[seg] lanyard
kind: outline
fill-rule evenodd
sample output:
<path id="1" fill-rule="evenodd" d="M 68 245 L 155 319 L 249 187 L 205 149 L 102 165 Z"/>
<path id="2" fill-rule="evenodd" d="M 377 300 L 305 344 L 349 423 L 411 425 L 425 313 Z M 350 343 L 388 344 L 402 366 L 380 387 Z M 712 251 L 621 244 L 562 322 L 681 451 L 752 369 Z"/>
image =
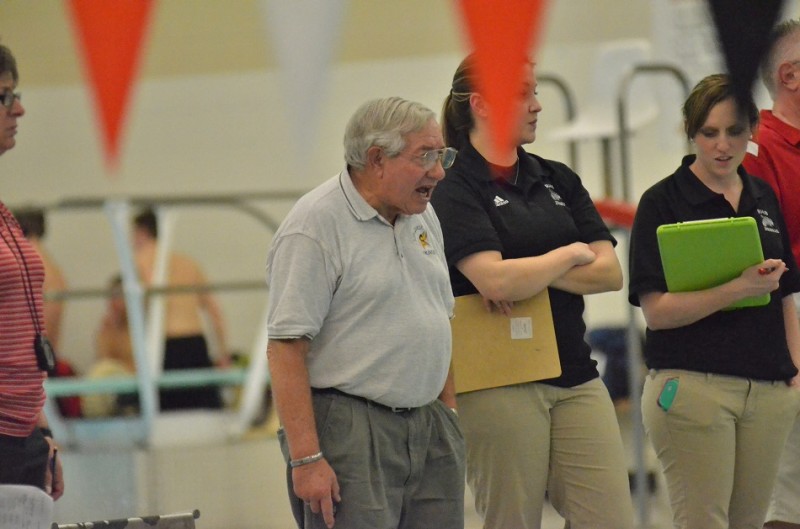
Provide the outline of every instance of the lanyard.
<path id="1" fill-rule="evenodd" d="M 23 283 L 23 289 L 25 294 L 26 304 L 32 319 L 35 331 L 39 335 L 43 334 L 39 321 L 30 272 L 26 259 L 17 239 L 5 215 L 2 214 L 3 222 L 9 233 L 19 255 L 19 259 L 5 235 L 1 229 L 0 234 L 20 267 Z"/>

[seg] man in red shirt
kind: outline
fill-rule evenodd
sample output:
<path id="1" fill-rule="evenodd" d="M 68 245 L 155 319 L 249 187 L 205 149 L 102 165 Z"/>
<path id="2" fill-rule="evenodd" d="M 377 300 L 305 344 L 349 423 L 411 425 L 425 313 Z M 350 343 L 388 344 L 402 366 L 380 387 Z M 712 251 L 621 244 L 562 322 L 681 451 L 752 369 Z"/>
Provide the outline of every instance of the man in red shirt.
<path id="1" fill-rule="evenodd" d="M 761 110 L 760 122 L 756 137 L 749 145 L 744 165 L 748 172 L 769 182 L 775 191 L 785 218 L 795 259 L 800 258 L 800 20 L 788 20 L 778 25 L 773 32 L 770 49 L 761 66 L 761 77 L 773 101 L 772 110 Z M 797 500 L 800 495 L 800 419 L 798 417 L 784 450 L 765 528 L 776 529 L 800 528 L 800 504 Z M 795 337 L 797 343 L 789 343 L 790 347 L 800 347 L 800 337 Z"/>

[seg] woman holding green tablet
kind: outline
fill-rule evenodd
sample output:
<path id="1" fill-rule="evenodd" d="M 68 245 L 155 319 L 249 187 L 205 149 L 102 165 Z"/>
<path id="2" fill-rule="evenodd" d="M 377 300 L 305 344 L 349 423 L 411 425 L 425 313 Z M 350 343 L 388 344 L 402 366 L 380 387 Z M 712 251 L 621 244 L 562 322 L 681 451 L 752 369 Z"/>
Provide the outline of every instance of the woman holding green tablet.
<path id="1" fill-rule="evenodd" d="M 760 528 L 763 524 L 781 450 L 800 405 L 797 367 L 800 363 L 800 328 L 791 294 L 800 290 L 800 280 L 778 202 L 769 185 L 745 172 L 741 165 L 758 113 L 752 100 L 737 102 L 727 75 L 710 75 L 699 82 L 682 106 L 687 136 L 695 145 L 697 154 L 685 157 L 676 172 L 647 189 L 639 203 L 631 235 L 629 302 L 642 307 L 647 326 L 645 357 L 650 372 L 645 382 L 642 404 L 644 427 L 663 467 L 669 491 L 675 528 L 709 529 Z M 744 270 L 740 276 L 722 285 L 695 292 L 668 292 L 655 232 L 660 225 L 705 219 L 753 216 L 758 226 L 765 261 Z M 722 310 L 740 300 L 770 292 L 770 302 L 762 306 Z"/>

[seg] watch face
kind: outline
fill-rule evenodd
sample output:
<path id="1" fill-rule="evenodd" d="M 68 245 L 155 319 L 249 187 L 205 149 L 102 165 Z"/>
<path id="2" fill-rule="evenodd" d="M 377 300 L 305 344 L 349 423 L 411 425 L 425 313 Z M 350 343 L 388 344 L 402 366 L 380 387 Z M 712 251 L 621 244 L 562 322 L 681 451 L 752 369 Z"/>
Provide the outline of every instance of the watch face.
<path id="1" fill-rule="evenodd" d="M 35 352 L 39 369 L 45 371 L 49 374 L 53 374 L 55 370 L 55 354 L 52 346 L 46 336 L 37 333 L 35 338 L 34 347 Z"/>

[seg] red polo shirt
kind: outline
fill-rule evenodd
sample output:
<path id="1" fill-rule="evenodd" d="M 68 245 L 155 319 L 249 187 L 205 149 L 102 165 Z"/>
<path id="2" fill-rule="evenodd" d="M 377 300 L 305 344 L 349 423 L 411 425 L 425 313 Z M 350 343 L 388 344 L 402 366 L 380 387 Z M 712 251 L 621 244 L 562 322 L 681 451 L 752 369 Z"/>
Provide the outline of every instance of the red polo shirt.
<path id="1" fill-rule="evenodd" d="M 800 262 L 800 130 L 780 120 L 769 110 L 761 110 L 760 115 L 760 123 L 755 138 L 748 146 L 748 151 L 744 160 L 744 166 L 749 173 L 761 178 L 769 183 L 777 195 L 789 234 L 793 253 L 796 261 Z"/>

